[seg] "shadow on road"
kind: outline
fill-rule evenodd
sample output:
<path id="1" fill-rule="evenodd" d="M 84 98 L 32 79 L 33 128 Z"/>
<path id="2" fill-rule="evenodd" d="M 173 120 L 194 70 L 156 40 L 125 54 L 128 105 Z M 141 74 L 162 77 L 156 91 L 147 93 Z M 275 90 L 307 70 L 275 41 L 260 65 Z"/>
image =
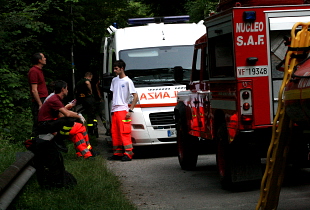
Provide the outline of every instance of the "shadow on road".
<path id="1" fill-rule="evenodd" d="M 142 146 L 134 147 L 134 151 L 135 155 L 134 154 L 134 159 L 142 159 L 153 158 L 166 157 L 170 157 L 177 156 L 177 148 L 176 144 L 171 144 L 173 145 L 158 145 L 146 146 Z"/>

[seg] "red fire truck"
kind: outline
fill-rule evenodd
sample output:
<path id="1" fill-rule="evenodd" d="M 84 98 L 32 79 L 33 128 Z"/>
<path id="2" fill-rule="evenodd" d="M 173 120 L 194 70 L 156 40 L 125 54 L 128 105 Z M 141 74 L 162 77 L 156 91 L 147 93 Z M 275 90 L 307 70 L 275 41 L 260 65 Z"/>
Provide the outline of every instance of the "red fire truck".
<path id="1" fill-rule="evenodd" d="M 190 82 L 187 91 L 178 92 L 178 102 L 175 108 L 175 118 L 177 125 L 177 137 L 179 162 L 183 170 L 192 169 L 196 166 L 198 155 L 202 145 L 213 145 L 216 152 L 216 157 L 221 183 L 224 188 L 238 182 L 261 179 L 262 175 L 261 157 L 266 157 L 267 149 L 270 143 L 273 120 L 277 110 L 278 102 L 278 92 L 282 82 L 283 76 L 281 65 L 286 53 L 292 26 L 297 22 L 310 22 L 310 5 L 304 4 L 304 0 L 268 1 L 264 0 L 258 1 L 251 0 L 238 2 L 233 7 L 229 7 L 229 3 L 234 2 L 226 0 L 219 3 L 219 12 L 205 19 L 206 34 L 196 41 Z M 213 144 L 200 144 L 204 140 Z"/>

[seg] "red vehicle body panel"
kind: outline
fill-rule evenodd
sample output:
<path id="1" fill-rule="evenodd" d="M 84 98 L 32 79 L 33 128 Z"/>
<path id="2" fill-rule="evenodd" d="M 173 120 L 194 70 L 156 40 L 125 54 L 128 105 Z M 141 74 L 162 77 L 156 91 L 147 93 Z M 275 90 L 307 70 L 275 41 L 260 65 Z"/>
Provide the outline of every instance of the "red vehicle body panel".
<path id="1" fill-rule="evenodd" d="M 224 116 L 229 134 L 232 140 L 238 132 L 248 130 L 255 130 L 272 126 L 272 92 L 270 79 L 271 73 L 269 68 L 270 64 L 269 54 L 270 48 L 268 45 L 267 22 L 265 12 L 270 10 L 309 9 L 309 6 L 294 6 L 291 8 L 288 6 L 280 6 L 236 7 L 218 14 L 212 16 L 206 19 L 206 23 L 209 20 L 219 19 L 228 14 L 232 15 L 231 19 L 233 43 L 233 56 L 234 79 L 222 79 L 213 80 L 205 79 L 203 74 L 206 60 L 201 60 L 202 71 L 200 71 L 200 75 L 196 75 L 196 79 L 192 76 L 189 86 L 190 94 L 188 101 L 184 101 L 187 107 L 187 117 L 191 135 L 207 139 L 214 139 L 216 131 L 216 112 L 220 109 L 224 112 Z M 243 104 L 241 104 L 242 99 L 240 93 L 245 90 L 249 90 L 251 97 L 251 102 L 250 106 L 252 111 L 250 115 L 242 114 L 241 111 Z M 206 50 L 208 43 L 212 43 L 207 34 L 196 41 L 195 49 Z M 245 22 L 243 16 L 245 11 L 255 11 L 256 17 L 255 22 Z M 250 58 L 256 58 L 255 62 L 249 62 Z M 195 67 L 193 63 L 193 72 Z"/>

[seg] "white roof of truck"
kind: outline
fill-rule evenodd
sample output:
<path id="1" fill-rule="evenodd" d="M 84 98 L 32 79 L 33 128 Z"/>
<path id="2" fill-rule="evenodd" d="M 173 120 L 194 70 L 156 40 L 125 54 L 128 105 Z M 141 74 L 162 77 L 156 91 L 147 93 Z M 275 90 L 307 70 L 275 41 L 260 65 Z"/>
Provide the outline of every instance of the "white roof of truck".
<path id="1" fill-rule="evenodd" d="M 193 45 L 197 39 L 206 33 L 206 28 L 201 21 L 198 23 L 180 23 L 176 24 L 152 23 L 145 26 L 137 26 L 118 29 L 115 31 L 114 38 L 116 50 L 117 52 L 121 50 L 132 49 L 144 48 L 149 47 L 170 46 L 181 45 Z"/>

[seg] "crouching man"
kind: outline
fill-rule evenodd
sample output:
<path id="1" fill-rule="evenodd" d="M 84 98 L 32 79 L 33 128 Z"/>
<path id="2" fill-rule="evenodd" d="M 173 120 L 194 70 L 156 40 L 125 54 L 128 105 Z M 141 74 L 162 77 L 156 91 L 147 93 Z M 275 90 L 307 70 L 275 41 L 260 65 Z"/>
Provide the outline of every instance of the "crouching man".
<path id="1" fill-rule="evenodd" d="M 63 105 L 62 100 L 68 95 L 67 83 L 60 80 L 55 82 L 55 94 L 52 96 L 44 103 L 39 111 L 38 118 L 38 131 L 37 129 L 38 138 L 36 138 L 34 153 L 35 153 L 35 165 L 37 172 L 38 181 L 41 186 L 62 187 L 69 187 L 76 184 L 76 181 L 72 174 L 68 173 L 65 169 L 62 156 L 59 151 L 67 152 L 67 148 L 64 142 L 65 139 L 69 138 L 74 144 L 77 152 L 77 156 L 83 156 L 84 158 L 88 158 L 92 156 L 91 148 L 85 126 L 81 123 L 84 119 L 81 115 L 69 110 Z"/>

